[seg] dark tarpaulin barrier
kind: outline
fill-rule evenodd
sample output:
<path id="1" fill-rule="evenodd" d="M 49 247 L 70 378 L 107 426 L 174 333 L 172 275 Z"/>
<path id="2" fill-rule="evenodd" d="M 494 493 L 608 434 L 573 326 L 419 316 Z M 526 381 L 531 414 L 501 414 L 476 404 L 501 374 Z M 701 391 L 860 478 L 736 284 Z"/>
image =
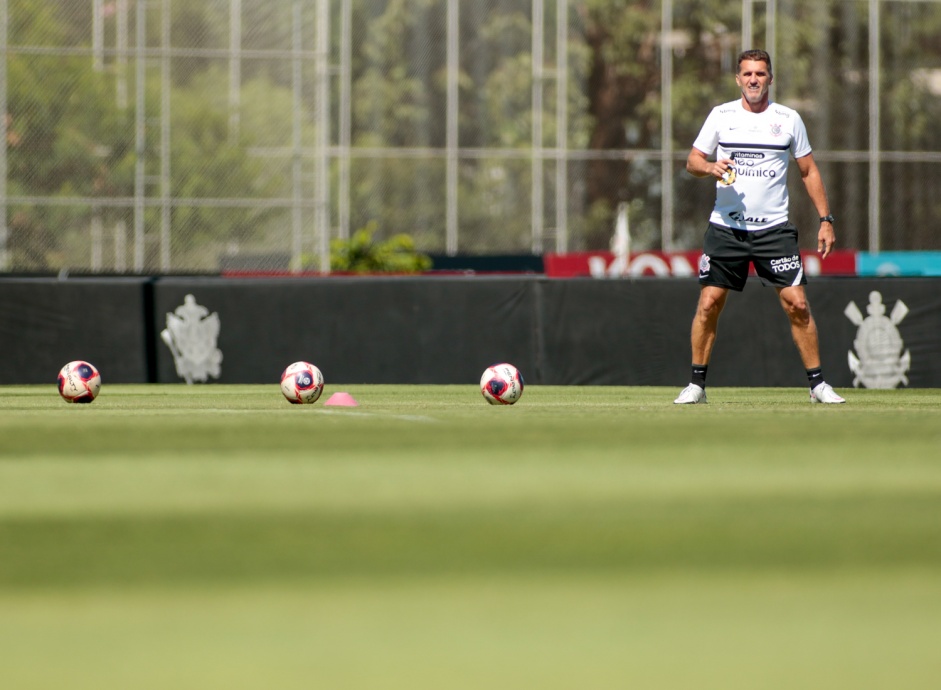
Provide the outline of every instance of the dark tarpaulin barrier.
<path id="1" fill-rule="evenodd" d="M 476 273 L 530 273 L 541 274 L 545 272 L 545 268 L 542 255 L 529 254 L 515 255 L 511 254 L 499 255 L 458 255 L 454 256 L 431 254 L 432 271 L 444 271 Z"/>
<path id="2" fill-rule="evenodd" d="M 3 278 L 0 284 L 0 384 L 55 383 L 59 369 L 68 362 L 80 359 L 91 362 L 100 370 L 104 383 L 141 383 L 149 381 L 148 352 L 152 352 L 148 301 L 150 278 L 84 278 L 61 280 L 50 278 Z"/>
<path id="3" fill-rule="evenodd" d="M 213 343 L 191 342 L 197 351 L 218 347 L 222 354 L 220 375 L 207 380 L 229 383 L 276 383 L 283 367 L 302 358 L 320 367 L 329 383 L 476 384 L 484 367 L 502 360 L 516 364 L 529 384 L 644 385 L 685 386 L 690 375 L 689 331 L 699 291 L 695 278 L 555 279 L 534 276 L 396 277 L 265 279 L 184 278 L 92 279 L 0 278 L 0 383 L 51 383 L 66 361 L 85 358 L 101 370 L 104 383 L 179 382 L 172 352 L 159 335 L 187 295 L 220 321 L 218 337 Z M 926 278 L 813 278 L 807 290 L 820 332 L 821 354 L 827 380 L 836 387 L 941 387 L 941 280 Z M 751 279 L 743 293 L 731 293 L 721 321 L 708 379 L 710 386 L 804 386 L 805 373 L 775 291 Z"/>
<path id="4" fill-rule="evenodd" d="M 599 280 L 579 279 L 546 281 L 542 286 L 545 333 L 544 360 L 545 384 L 610 385 L 662 385 L 680 381 L 689 374 L 689 329 L 699 290 L 695 282 L 673 279 Z"/>
<path id="5" fill-rule="evenodd" d="M 486 366 L 501 361 L 511 361 L 525 373 L 536 371 L 535 279 L 485 277 L 359 278 L 345 277 L 298 279 L 162 279 L 155 289 L 155 317 L 157 333 L 166 327 L 166 315 L 182 304 L 187 294 L 192 294 L 198 304 L 219 315 L 221 327 L 217 345 L 223 354 L 220 382 L 277 383 L 284 366 L 303 359 L 320 367 L 328 383 L 476 383 Z M 159 382 L 179 381 L 170 349 L 161 342 L 156 359 Z"/>
<path id="6" fill-rule="evenodd" d="M 569 384 L 668 385 L 683 386 L 689 381 L 691 323 L 700 291 L 696 279 L 581 280 L 548 282 L 544 289 L 546 383 Z M 815 278 L 806 289 L 818 329 L 825 377 L 835 387 L 941 387 L 941 283 L 927 278 L 885 278 L 879 279 Z M 721 318 L 708 376 L 709 386 L 805 386 L 804 368 L 775 290 L 752 278 L 742 293 L 731 293 Z"/>

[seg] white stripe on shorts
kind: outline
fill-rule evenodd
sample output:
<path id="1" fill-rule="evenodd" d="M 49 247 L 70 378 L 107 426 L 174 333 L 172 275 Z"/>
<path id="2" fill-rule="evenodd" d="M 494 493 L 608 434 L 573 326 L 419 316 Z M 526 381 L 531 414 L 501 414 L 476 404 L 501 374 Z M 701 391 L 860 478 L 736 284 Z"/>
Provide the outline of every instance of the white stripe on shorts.
<path id="1" fill-rule="evenodd" d="M 803 276 L 803 267 L 802 265 L 796 276 L 794 281 L 792 282 L 791 286 L 798 286 Z"/>

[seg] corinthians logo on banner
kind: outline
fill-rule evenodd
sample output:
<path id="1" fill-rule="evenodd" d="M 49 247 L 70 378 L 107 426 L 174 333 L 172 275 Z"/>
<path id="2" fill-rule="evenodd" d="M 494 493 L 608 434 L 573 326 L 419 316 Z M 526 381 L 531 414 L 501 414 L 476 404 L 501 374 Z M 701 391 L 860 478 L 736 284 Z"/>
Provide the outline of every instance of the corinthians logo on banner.
<path id="1" fill-rule="evenodd" d="M 858 329 L 854 345 L 856 352 L 848 351 L 849 367 L 855 377 L 853 383 L 854 387 L 862 386 L 872 389 L 889 389 L 908 384 L 907 373 L 911 364 L 910 350 L 903 353 L 904 343 L 897 327 L 910 310 L 901 300 L 897 301 L 888 318 L 881 293 L 874 291 L 869 294 L 868 316 L 864 318 L 856 303 L 851 301 L 844 310 L 845 315 Z"/>
<path id="2" fill-rule="evenodd" d="M 161 333 L 161 338 L 170 349 L 173 355 L 178 376 L 190 384 L 196 381 L 206 382 L 210 375 L 214 378 L 219 378 L 221 371 L 222 352 L 216 346 L 220 328 L 220 320 L 218 314 L 214 312 L 210 316 L 207 308 L 197 304 L 193 295 L 187 294 L 184 299 L 184 304 L 175 309 L 174 313 L 167 313 L 166 322 L 167 326 Z"/>

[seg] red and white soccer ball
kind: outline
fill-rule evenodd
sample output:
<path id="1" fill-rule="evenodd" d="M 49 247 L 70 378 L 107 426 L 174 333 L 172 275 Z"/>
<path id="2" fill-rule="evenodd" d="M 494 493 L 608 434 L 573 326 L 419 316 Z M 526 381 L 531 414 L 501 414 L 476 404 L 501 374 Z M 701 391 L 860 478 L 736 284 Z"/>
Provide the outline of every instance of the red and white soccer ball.
<path id="1" fill-rule="evenodd" d="M 78 360 L 67 363 L 58 373 L 58 390 L 62 398 L 69 403 L 90 403 L 97 397 L 101 386 L 101 376 L 96 367 L 86 361 Z"/>
<path id="2" fill-rule="evenodd" d="M 292 404 L 310 404 L 316 402 L 321 396 L 324 386 L 324 378 L 318 367 L 305 361 L 298 361 L 288 366 L 281 375 L 281 390 L 285 398 Z"/>
<path id="3" fill-rule="evenodd" d="M 522 376 L 516 367 L 507 363 L 499 363 L 491 366 L 486 369 L 481 377 L 480 384 L 481 391 L 485 399 L 492 405 L 511 405 L 517 402 L 523 393 L 524 383 Z"/>

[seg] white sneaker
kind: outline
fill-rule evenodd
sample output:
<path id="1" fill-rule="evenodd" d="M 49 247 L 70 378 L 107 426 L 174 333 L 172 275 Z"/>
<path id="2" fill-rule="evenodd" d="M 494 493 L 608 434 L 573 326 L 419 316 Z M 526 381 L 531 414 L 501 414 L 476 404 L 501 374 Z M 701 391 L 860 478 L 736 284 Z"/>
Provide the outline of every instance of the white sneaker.
<path id="1" fill-rule="evenodd" d="M 810 392 L 810 399 L 811 403 L 815 403 L 838 404 L 845 403 L 845 399 L 838 395 L 829 384 L 823 382 L 814 387 Z"/>
<path id="2" fill-rule="evenodd" d="M 690 404 L 707 403 L 707 399 L 705 390 L 696 384 L 690 383 L 687 387 L 682 390 L 678 397 L 674 400 L 674 404 Z"/>

